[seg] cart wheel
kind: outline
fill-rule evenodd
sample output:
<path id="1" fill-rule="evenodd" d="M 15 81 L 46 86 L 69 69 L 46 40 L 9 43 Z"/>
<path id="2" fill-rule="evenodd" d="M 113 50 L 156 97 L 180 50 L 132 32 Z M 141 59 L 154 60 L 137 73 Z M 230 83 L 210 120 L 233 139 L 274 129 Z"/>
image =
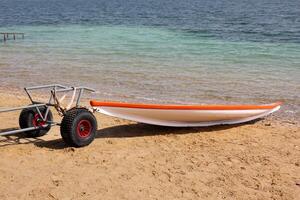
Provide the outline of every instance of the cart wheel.
<path id="1" fill-rule="evenodd" d="M 96 133 L 97 127 L 97 123 L 96 119 L 92 113 L 86 109 L 84 108 L 73 108 L 66 113 L 62 120 L 60 131 L 61 131 L 61 135 L 65 143 L 71 146 L 78 147 L 80 147 L 88 145 L 94 140 Z"/>
<path id="2" fill-rule="evenodd" d="M 27 136 L 25 137 L 39 137 L 44 135 L 50 130 L 51 126 L 49 123 L 48 126 L 44 127 L 41 126 L 48 124 L 47 123 L 47 122 L 42 120 L 42 118 L 40 117 L 36 108 L 26 108 L 22 110 L 19 117 L 19 125 L 21 129 L 25 128 L 34 127 L 41 127 L 37 130 L 27 131 L 23 133 Z M 49 110 L 47 118 L 47 121 L 53 121 L 53 116 L 51 111 Z M 47 107 L 43 106 L 44 107 L 39 107 L 39 109 L 42 115 L 44 115 L 46 113 Z"/>

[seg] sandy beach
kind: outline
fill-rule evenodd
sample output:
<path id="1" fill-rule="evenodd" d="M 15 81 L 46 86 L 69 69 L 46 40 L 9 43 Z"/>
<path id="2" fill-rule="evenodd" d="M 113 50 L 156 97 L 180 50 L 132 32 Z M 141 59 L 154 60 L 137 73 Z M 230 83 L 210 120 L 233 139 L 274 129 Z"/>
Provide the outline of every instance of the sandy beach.
<path id="1" fill-rule="evenodd" d="M 25 138 L 19 135 L 0 137 L 0 150 L 2 158 L 0 160 L 0 199 L 6 199 L 172 199 L 297 199 L 300 195 L 300 127 L 296 121 L 282 120 L 276 119 L 276 114 L 265 119 L 250 123 L 234 126 L 220 126 L 205 128 L 173 128 L 145 125 L 106 116 L 100 114 L 96 114 L 99 125 L 97 137 L 91 145 L 83 148 L 67 148 L 61 138 L 58 127 L 53 127 L 48 135 L 38 138 Z M 1 92 L 0 105 L 5 107 L 28 104 L 26 97 L 18 94 L 8 95 Z M 18 112 L 1 114 L 0 130 L 17 127 Z M 59 121 L 57 114 L 55 118 Z"/>
<path id="2" fill-rule="evenodd" d="M 21 88 L 55 83 L 69 86 L 94 88 L 94 93 L 85 92 L 80 105 L 89 107 L 89 100 L 132 103 L 181 105 L 174 112 L 174 106 L 155 106 L 165 111 L 106 108 L 99 101 L 97 106 L 102 106 L 102 113 L 120 112 L 118 116 L 141 114 L 138 119 L 145 122 L 166 123 L 163 119 L 168 118 L 168 125 L 190 125 L 199 121 L 203 124 L 223 123 L 230 118 L 234 121 L 250 119 L 276 110 L 282 101 L 281 109 L 262 119 L 236 125 L 226 125 L 197 128 L 177 128 L 149 125 L 107 116 L 99 113 L 94 113 L 98 123 L 97 128 L 94 117 L 82 110 L 72 111 L 65 116 L 62 128 L 65 140 L 80 145 L 86 144 L 96 137 L 90 145 L 80 148 L 68 147 L 62 139 L 59 126 L 53 126 L 46 136 L 35 138 L 26 138 L 24 133 L 0 137 L 0 200 L 184 200 L 300 200 L 300 7 L 299 0 L 276 1 L 272 0 L 233 1 L 227 0 L 174 0 L 170 1 L 154 0 L 149 1 L 59 0 L 1 1 L 0 14 L 0 109 L 31 104 Z M 0 133 L 18 129 L 20 111 L 0 113 Z M 43 124 L 36 115 L 28 114 L 35 120 L 28 120 L 23 111 L 21 127 L 26 127 L 30 124 Z M 39 97 L 35 102 L 45 102 L 45 93 L 41 91 L 31 91 Z M 61 123 L 62 119 L 53 108 L 54 122 Z M 247 105 L 243 106 L 194 106 L 199 105 Z M 59 100 L 64 95 L 61 90 L 56 96 Z M 66 99 L 73 99 L 71 90 Z M 73 121 L 75 114 L 80 117 Z"/>

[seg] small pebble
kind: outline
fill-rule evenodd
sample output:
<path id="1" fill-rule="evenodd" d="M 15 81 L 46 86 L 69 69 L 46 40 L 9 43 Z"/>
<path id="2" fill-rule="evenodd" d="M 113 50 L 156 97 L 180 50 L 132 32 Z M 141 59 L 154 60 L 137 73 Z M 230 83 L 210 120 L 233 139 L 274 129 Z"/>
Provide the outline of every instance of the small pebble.
<path id="1" fill-rule="evenodd" d="M 70 147 L 64 150 L 67 152 L 75 152 L 75 148 L 74 147 Z"/>
<path id="2" fill-rule="evenodd" d="M 110 139 L 109 141 L 108 139 L 107 144 L 113 144 L 113 143 Z"/>

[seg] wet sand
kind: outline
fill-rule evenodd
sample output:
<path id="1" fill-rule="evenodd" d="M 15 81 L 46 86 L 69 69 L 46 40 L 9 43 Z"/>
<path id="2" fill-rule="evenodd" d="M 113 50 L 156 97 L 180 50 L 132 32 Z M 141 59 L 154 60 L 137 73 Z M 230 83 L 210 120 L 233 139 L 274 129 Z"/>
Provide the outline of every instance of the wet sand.
<path id="1" fill-rule="evenodd" d="M 220 126 L 205 128 L 173 128 L 145 125 L 106 116 L 96 113 L 99 127 L 97 137 L 91 145 L 83 148 L 74 148 L 66 147 L 60 136 L 59 127 L 53 127 L 48 135 L 38 138 L 24 138 L 20 135 L 0 137 L 0 199 L 148 199 L 292 199 L 297 199 L 300 195 L 300 126 L 298 122 L 280 119 L 276 119 L 276 115 L 255 122 L 234 126 Z M 24 96 L 16 94 L 7 95 L 0 91 L 0 107 L 23 105 L 28 103 Z M 18 126 L 18 112 L 0 114 L 0 130 Z M 61 120 L 56 114 L 55 119 Z"/>

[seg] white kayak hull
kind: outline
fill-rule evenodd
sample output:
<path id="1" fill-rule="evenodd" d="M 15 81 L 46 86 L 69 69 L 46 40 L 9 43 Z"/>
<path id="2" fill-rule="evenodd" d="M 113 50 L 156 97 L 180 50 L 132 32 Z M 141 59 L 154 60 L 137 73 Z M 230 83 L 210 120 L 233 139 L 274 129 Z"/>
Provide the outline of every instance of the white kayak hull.
<path id="1" fill-rule="evenodd" d="M 234 124 L 241 123 L 261 118 L 280 109 L 280 104 L 272 106 L 266 107 L 258 107 L 256 110 L 255 107 L 251 107 L 251 109 L 240 107 L 236 110 L 227 108 L 223 109 L 218 107 L 216 109 L 212 108 L 201 109 L 202 107 L 197 108 L 193 109 L 184 109 L 184 107 L 175 108 L 166 107 L 165 110 L 163 106 L 158 108 L 131 106 L 132 107 L 120 106 L 115 105 L 113 106 L 104 104 L 99 106 L 91 105 L 99 112 L 111 116 L 121 118 L 138 122 L 156 125 L 178 127 L 193 127 L 208 126 L 224 124 Z"/>

